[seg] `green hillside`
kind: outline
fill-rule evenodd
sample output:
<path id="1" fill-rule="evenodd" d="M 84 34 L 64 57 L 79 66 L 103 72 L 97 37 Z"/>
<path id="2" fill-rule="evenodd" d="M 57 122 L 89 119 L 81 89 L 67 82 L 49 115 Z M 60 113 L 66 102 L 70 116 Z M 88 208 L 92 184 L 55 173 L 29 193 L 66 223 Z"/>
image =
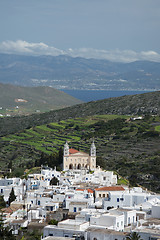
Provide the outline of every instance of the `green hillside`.
<path id="1" fill-rule="evenodd" d="M 159 182 L 160 180 L 160 154 L 159 136 L 160 116 L 146 116 L 142 119 L 138 120 L 131 120 L 130 116 L 120 115 L 96 115 L 94 116 L 63 120 L 33 127 L 12 135 L 5 136 L 1 138 L 1 145 L 0 158 L 1 170 L 7 170 L 8 168 L 12 168 L 14 174 L 18 175 L 23 173 L 24 169 L 47 164 L 53 168 L 55 164 L 60 167 L 62 160 L 59 156 L 59 153 L 67 139 L 69 146 L 89 153 L 91 143 L 94 138 L 97 149 L 97 164 L 108 170 L 112 170 L 117 171 L 120 175 L 129 179 L 132 185 L 136 185 L 137 183 L 151 190 L 158 192 L 160 192 Z"/>
<path id="2" fill-rule="evenodd" d="M 53 88 L 49 87 L 25 87 L 15 86 L 7 84 L 1 84 L 0 82 L 0 114 L 6 116 L 7 114 L 12 116 L 15 115 L 25 115 L 38 112 L 46 112 L 52 110 L 63 108 L 77 104 L 82 103 L 81 101 L 63 92 Z"/>
<path id="3" fill-rule="evenodd" d="M 112 98 L 80 104 L 66 108 L 61 109 L 40 114 L 34 114 L 29 116 L 13 117 L 0 118 L 0 136 L 1 136 L 16 132 L 39 125 L 48 124 L 51 122 L 55 122 L 63 120 L 70 118 L 84 117 L 96 115 L 112 114 L 125 115 L 144 115 L 148 114 L 155 115 L 160 115 L 160 92 L 159 91 L 155 92 L 152 92 L 141 94 Z"/>

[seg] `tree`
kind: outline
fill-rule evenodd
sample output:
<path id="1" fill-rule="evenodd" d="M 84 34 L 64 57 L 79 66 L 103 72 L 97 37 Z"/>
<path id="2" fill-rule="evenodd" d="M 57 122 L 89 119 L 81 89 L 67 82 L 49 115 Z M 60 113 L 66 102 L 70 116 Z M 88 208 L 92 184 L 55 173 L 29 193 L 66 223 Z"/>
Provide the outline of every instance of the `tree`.
<path id="1" fill-rule="evenodd" d="M 134 232 L 130 233 L 130 235 L 125 238 L 128 240 L 142 240 L 140 236 L 137 232 Z"/>
<path id="2" fill-rule="evenodd" d="M 8 230 L 10 229 L 8 227 L 4 227 L 3 218 L 2 213 L 0 213 L 0 239 L 3 240 L 15 240 L 17 239 L 13 236 L 15 235 L 12 235 L 12 230 Z"/>
<path id="3" fill-rule="evenodd" d="M 50 182 L 50 185 L 57 185 L 58 182 L 59 184 L 59 180 L 55 177 L 53 177 Z"/>
<path id="4" fill-rule="evenodd" d="M 58 221 L 54 219 L 52 219 L 47 223 L 50 225 L 57 225 L 58 223 Z"/>
<path id="5" fill-rule="evenodd" d="M 6 202 L 5 204 L 4 197 L 2 196 L 0 196 L 0 209 L 3 208 L 7 207 L 6 206 Z"/>
<path id="6" fill-rule="evenodd" d="M 9 196 L 8 203 L 10 207 L 11 202 L 13 202 L 16 198 L 14 191 L 14 190 L 13 186 Z"/>

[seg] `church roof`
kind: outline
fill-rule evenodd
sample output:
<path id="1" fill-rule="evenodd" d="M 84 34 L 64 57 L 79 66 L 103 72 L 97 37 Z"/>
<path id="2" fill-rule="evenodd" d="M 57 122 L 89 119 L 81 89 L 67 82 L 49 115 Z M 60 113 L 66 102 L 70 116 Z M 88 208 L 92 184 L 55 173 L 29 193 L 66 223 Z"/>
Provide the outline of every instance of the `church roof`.
<path id="1" fill-rule="evenodd" d="M 77 152 L 79 155 L 83 155 L 81 154 L 86 155 L 86 154 L 89 155 L 86 153 L 82 152 L 72 148 L 70 149 L 69 150 L 69 154 L 71 155 L 72 154 L 76 154 L 77 156 Z"/>
<path id="2" fill-rule="evenodd" d="M 69 148 L 69 153 L 72 154 L 80 152 L 79 151 L 75 149 L 71 148 L 70 150 Z"/>

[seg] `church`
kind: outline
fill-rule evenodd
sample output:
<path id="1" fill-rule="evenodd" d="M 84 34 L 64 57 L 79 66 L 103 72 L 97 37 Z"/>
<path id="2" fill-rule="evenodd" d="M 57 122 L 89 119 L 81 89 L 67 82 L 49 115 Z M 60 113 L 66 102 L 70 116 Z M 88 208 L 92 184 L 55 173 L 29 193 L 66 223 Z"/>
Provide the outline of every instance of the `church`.
<path id="1" fill-rule="evenodd" d="M 93 141 L 90 148 L 90 154 L 85 153 L 69 147 L 68 143 L 66 142 L 64 146 L 63 163 L 63 169 L 64 171 L 71 170 L 80 170 L 84 169 L 88 170 L 92 170 L 92 171 L 96 169 L 96 148 L 94 142 L 95 141 Z"/>

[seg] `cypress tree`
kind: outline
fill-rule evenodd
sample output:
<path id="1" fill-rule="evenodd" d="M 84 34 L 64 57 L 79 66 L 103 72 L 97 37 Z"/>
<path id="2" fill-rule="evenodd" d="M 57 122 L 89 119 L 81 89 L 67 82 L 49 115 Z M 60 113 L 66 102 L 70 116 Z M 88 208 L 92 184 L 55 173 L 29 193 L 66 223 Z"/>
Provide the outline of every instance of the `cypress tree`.
<path id="1" fill-rule="evenodd" d="M 13 202 L 16 198 L 13 187 L 12 188 L 12 189 L 9 196 L 8 203 L 10 207 L 11 202 Z"/>

